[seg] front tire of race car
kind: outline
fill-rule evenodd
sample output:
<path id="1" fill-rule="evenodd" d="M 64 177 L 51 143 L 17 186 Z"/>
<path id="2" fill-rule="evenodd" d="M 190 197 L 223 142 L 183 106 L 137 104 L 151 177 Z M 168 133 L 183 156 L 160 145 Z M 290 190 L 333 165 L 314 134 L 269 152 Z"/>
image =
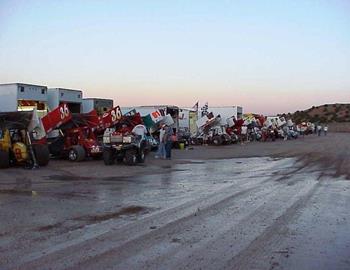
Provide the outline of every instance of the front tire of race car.
<path id="1" fill-rule="evenodd" d="M 127 165 L 131 166 L 136 164 L 137 162 L 137 158 L 136 151 L 134 150 L 127 150 L 125 154 L 124 161 Z"/>
<path id="2" fill-rule="evenodd" d="M 212 142 L 213 140 L 213 144 L 216 146 L 222 145 L 222 138 L 219 136 L 214 136 Z"/>
<path id="3" fill-rule="evenodd" d="M 144 163 L 146 158 L 145 149 L 142 147 L 139 151 L 138 155 L 137 156 L 137 162 L 142 163 Z"/>
<path id="4" fill-rule="evenodd" d="M 103 156 L 104 164 L 108 166 L 111 165 L 113 165 L 115 162 L 113 150 L 109 148 L 105 148 L 104 150 L 103 148 Z"/>
<path id="5" fill-rule="evenodd" d="M 84 160 L 86 155 L 85 150 L 82 146 L 78 145 L 75 145 L 69 150 L 68 157 L 69 160 L 75 162 L 79 162 Z"/>
<path id="6" fill-rule="evenodd" d="M 49 162 L 50 158 L 50 154 L 48 146 L 43 144 L 35 144 L 33 145 L 33 149 L 35 156 L 36 160 L 39 166 L 47 166 Z"/>
<path id="7" fill-rule="evenodd" d="M 9 153 L 6 151 L 0 150 L 0 168 L 9 168 L 10 166 L 10 160 Z"/>

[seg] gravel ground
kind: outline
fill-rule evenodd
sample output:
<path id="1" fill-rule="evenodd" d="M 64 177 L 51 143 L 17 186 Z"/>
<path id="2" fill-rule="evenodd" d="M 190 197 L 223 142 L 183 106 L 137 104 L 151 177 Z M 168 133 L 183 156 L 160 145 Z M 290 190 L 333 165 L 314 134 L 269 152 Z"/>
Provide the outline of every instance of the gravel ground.
<path id="1" fill-rule="evenodd" d="M 252 143 L 219 147 L 201 146 L 182 151 L 174 149 L 172 161 L 153 159 L 153 152 L 144 165 L 130 167 L 123 165 L 105 166 L 102 161 L 86 161 L 78 164 L 57 160 L 51 161 L 48 167 L 37 170 L 14 168 L 0 171 L 0 269 L 270 269 L 350 269 L 350 233 L 350 207 L 349 154 L 350 134 L 331 133 L 326 137 L 309 136 L 293 141 L 280 141 L 265 143 Z"/>
<path id="2" fill-rule="evenodd" d="M 334 176 L 344 175 L 350 180 L 350 133 L 329 133 L 328 135 L 319 137 L 314 135 L 306 136 L 297 140 L 287 141 L 281 141 L 261 143 L 257 142 L 251 143 L 247 143 L 243 145 L 232 145 L 216 147 L 212 146 L 197 147 L 193 147 L 193 150 L 183 151 L 177 151 L 174 156 L 179 159 L 212 159 L 254 157 L 262 157 L 266 156 L 277 157 L 294 157 L 303 162 L 304 166 L 319 164 L 326 170 L 330 169 L 334 169 Z"/>

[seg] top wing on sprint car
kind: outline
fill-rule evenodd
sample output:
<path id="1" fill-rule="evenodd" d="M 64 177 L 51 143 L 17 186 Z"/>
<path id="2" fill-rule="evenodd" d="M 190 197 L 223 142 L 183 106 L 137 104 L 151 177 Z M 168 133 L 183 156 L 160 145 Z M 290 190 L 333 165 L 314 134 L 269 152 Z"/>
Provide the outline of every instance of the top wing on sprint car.
<path id="1" fill-rule="evenodd" d="M 61 105 L 57 107 L 57 108 L 50 112 L 48 114 L 41 118 L 42 125 L 46 133 L 50 132 L 54 129 L 59 127 L 64 124 L 68 122 L 72 119 L 72 115 L 68 108 L 69 107 L 65 104 L 61 104 Z"/>
<path id="2" fill-rule="evenodd" d="M 109 128 L 116 125 L 121 120 L 123 116 L 121 110 L 119 106 L 116 106 L 102 115 L 99 119 L 99 128 L 100 130 L 104 130 L 107 128 Z"/>

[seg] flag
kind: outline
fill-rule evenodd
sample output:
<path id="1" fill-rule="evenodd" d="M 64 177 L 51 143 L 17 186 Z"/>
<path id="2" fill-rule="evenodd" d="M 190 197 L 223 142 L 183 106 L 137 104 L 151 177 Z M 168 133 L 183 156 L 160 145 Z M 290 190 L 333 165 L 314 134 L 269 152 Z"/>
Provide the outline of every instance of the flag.
<path id="1" fill-rule="evenodd" d="M 206 104 L 201 108 L 202 114 L 201 112 L 202 116 L 209 114 L 208 113 L 208 102 L 204 103 Z"/>
<path id="2" fill-rule="evenodd" d="M 192 108 L 193 109 L 197 112 L 199 107 L 199 102 L 197 101 Z"/>

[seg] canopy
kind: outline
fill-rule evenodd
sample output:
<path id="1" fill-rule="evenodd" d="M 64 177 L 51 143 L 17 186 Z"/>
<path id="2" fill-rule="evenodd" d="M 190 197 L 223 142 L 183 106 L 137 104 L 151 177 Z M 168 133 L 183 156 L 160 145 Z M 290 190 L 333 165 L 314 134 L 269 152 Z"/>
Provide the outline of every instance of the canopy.
<path id="1" fill-rule="evenodd" d="M 10 129 L 28 129 L 28 128 L 32 121 L 34 112 L 32 111 L 20 111 L 16 112 L 1 112 L 0 115 L 0 128 L 5 129 L 3 128 Z"/>

